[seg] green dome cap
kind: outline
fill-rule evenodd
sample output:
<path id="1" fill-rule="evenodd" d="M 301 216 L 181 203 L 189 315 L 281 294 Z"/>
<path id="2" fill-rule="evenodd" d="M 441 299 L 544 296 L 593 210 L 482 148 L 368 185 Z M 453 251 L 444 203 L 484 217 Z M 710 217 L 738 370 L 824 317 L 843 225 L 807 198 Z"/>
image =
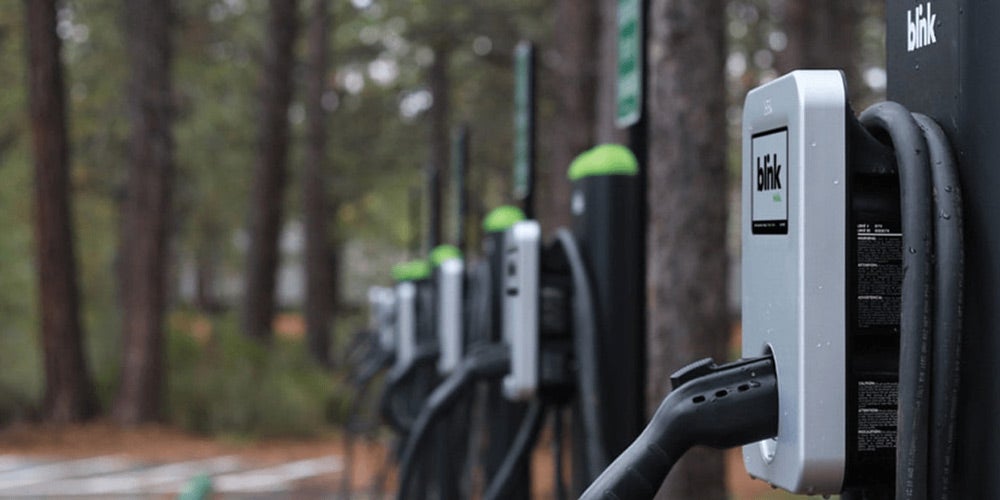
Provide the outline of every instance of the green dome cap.
<path id="1" fill-rule="evenodd" d="M 453 259 L 462 259 L 462 253 L 456 246 L 444 244 L 446 245 L 439 245 L 432 250 L 429 257 L 431 264 L 434 267 L 440 266 L 445 261 Z"/>
<path id="2" fill-rule="evenodd" d="M 568 173 L 568 179 L 575 181 L 585 177 L 612 175 L 628 175 L 633 176 L 638 174 L 638 163 L 634 155 L 627 147 L 616 144 L 603 144 L 582 153 L 571 163 Z"/>
<path id="3" fill-rule="evenodd" d="M 527 219 L 522 210 L 514 206 L 501 206 L 493 210 L 484 218 L 482 226 L 485 231 L 490 232 L 500 232 L 506 230 L 517 222 Z"/>
<path id="4" fill-rule="evenodd" d="M 392 276 L 395 280 L 400 282 L 405 281 L 415 281 L 428 278 L 431 273 L 430 264 L 425 260 L 415 260 L 413 261 L 399 263 L 393 266 L 392 271 Z"/>

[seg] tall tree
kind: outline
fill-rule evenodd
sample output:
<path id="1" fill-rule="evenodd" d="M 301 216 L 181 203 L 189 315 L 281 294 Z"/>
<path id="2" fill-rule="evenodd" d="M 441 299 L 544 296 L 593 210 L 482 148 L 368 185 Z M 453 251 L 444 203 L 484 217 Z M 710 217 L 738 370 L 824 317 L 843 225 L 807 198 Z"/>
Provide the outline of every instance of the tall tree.
<path id="1" fill-rule="evenodd" d="M 309 350 L 314 359 L 324 366 L 330 366 L 329 324 L 334 303 L 332 263 L 327 222 L 331 215 L 326 192 L 327 175 L 326 140 L 328 116 L 323 104 L 328 64 L 329 27 L 328 0 L 314 0 L 308 35 L 308 57 L 305 99 L 306 103 L 307 143 L 306 160 L 302 177 L 303 207 L 305 221 L 306 253 L 305 259 L 306 281 L 305 316 L 307 329 L 306 334 Z"/>
<path id="2" fill-rule="evenodd" d="M 60 59 L 61 43 L 56 33 L 56 9 L 54 0 L 25 0 L 28 68 L 28 94 L 35 164 L 35 226 L 42 346 L 45 374 L 45 391 L 42 411 L 47 420 L 59 422 L 81 421 L 97 412 L 97 401 L 83 350 L 83 333 L 79 317 L 79 299 L 69 192 L 68 158 L 69 152 L 62 67 Z"/>
<path id="3" fill-rule="evenodd" d="M 725 232 L 726 216 L 726 147 L 719 139 L 726 126 L 724 66 L 725 57 L 723 0 L 651 0 L 648 46 L 649 63 L 648 136 L 649 188 L 648 265 L 648 410 L 651 414 L 669 391 L 669 374 L 693 360 L 707 356 L 725 359 L 728 334 L 726 291 L 727 262 Z M 715 450 L 695 449 L 679 462 L 658 497 L 725 499 L 723 455 Z"/>
<path id="4" fill-rule="evenodd" d="M 782 73 L 797 69 L 826 69 L 833 68 L 842 69 L 845 73 L 849 89 L 853 97 L 860 95 L 862 89 L 858 66 L 859 57 L 858 50 L 861 45 L 859 25 L 862 18 L 859 0 L 784 0 L 784 26 L 787 36 L 787 46 L 777 57 L 778 68 Z"/>
<path id="5" fill-rule="evenodd" d="M 281 227 L 284 190 L 287 173 L 287 155 L 289 143 L 289 127 L 287 115 L 292 93 L 293 48 L 298 29 L 297 0 L 270 0 L 270 11 L 260 96 L 261 103 L 260 134 L 258 140 L 259 153 L 255 171 L 250 203 L 250 241 L 247 258 L 246 285 L 242 315 L 242 325 L 245 333 L 252 338 L 266 340 L 270 338 L 272 321 L 275 310 L 276 275 L 279 257 L 279 236 Z"/>
<path id="6" fill-rule="evenodd" d="M 597 74 L 596 62 L 598 49 L 597 42 L 593 35 L 599 24 L 599 2 L 591 0 L 559 0 L 556 4 L 556 18 L 560 20 L 560 26 L 554 33 L 554 54 L 552 66 L 558 90 L 555 94 L 556 113 L 551 142 L 551 165 L 549 169 L 548 190 L 545 197 L 547 223 L 553 227 L 569 225 L 570 184 L 566 176 L 567 167 L 577 155 L 593 145 L 595 132 L 595 86 Z"/>
<path id="7" fill-rule="evenodd" d="M 169 230 L 171 222 L 171 197 L 174 168 L 172 128 L 174 110 L 171 82 L 171 55 L 170 28 L 172 19 L 171 2 L 167 0 L 129 0 L 124 2 L 128 61 L 131 73 L 127 93 L 127 103 L 131 125 L 126 192 L 122 208 L 120 281 L 123 312 L 123 357 L 119 388 L 114 410 L 114 418 L 122 424 L 131 425 L 159 418 L 165 373 L 163 317 L 165 306 Z"/>

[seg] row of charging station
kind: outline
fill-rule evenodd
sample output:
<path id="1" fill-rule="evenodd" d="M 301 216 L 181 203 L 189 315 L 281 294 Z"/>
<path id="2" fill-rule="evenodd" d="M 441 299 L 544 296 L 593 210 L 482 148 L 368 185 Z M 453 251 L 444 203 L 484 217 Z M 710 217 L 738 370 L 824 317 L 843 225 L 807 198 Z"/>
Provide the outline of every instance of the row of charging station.
<path id="1" fill-rule="evenodd" d="M 483 220 L 482 260 L 470 261 L 455 246 L 438 246 L 424 259 L 394 267 L 395 287 L 371 290 L 373 351 L 363 371 L 369 380 L 385 368 L 380 411 L 398 436 L 399 498 L 527 498 L 530 494 L 529 456 L 547 416 L 552 413 L 557 497 L 638 499 L 654 497 L 675 462 L 692 446 L 743 447 L 743 462 L 750 476 L 798 494 L 841 494 L 846 498 L 950 499 L 955 493 L 955 443 L 960 365 L 963 266 L 962 205 L 955 158 L 946 136 L 934 121 L 892 102 L 877 104 L 855 117 L 842 73 L 834 70 L 795 71 L 749 92 L 744 105 L 742 132 L 742 358 L 732 362 L 696 361 L 671 376 L 673 389 L 647 423 L 644 410 L 644 194 L 639 163 L 627 147 L 603 144 L 583 153 L 570 165 L 572 225 L 544 236 L 540 224 L 514 206 L 498 207 Z M 564 486 L 562 427 L 567 416 L 572 423 L 572 485 Z"/>
<path id="2" fill-rule="evenodd" d="M 636 177 L 638 165 L 629 149 L 605 144 L 583 154 L 571 165 L 573 228 L 561 228 L 545 241 L 539 224 L 513 205 L 497 208 L 484 219 L 483 260 L 469 263 L 454 246 L 435 247 L 428 259 L 398 264 L 393 270 L 396 286 L 370 290 L 372 348 L 363 375 L 371 380 L 379 369 L 387 370 L 379 403 L 382 415 L 399 437 L 399 498 L 465 498 L 471 495 L 471 478 L 460 479 L 479 466 L 484 498 L 522 498 L 530 495 L 529 457 L 547 413 L 556 415 L 557 441 L 562 442 L 562 423 L 568 413 L 580 438 L 573 440 L 574 485 L 566 488 L 559 464 L 556 481 L 563 497 L 569 490 L 578 495 L 633 438 L 642 421 L 638 411 L 608 412 L 604 402 L 617 400 L 641 407 L 640 369 L 612 384 L 601 373 L 629 374 L 629 368 L 608 365 L 606 352 L 633 347 L 612 325 L 641 318 L 641 301 L 635 299 L 641 286 L 642 234 L 636 222 L 641 199 Z M 511 426 L 473 425 L 473 406 L 483 407 L 493 416 L 500 413 Z M 633 429 L 610 429 L 628 418 Z M 603 307 L 599 301 L 611 299 L 612 307 Z"/>
<path id="3" fill-rule="evenodd" d="M 672 379 L 675 388 L 642 434 L 636 431 L 613 443 L 613 398 L 628 398 L 628 383 L 611 386 L 627 367 L 602 365 L 601 350 L 618 339 L 620 319 L 643 312 L 629 309 L 628 290 L 642 285 L 642 276 L 626 266 L 641 251 L 641 229 L 630 225 L 638 200 L 635 157 L 623 146 L 600 146 L 582 155 L 572 166 L 574 229 L 559 229 L 547 242 L 538 224 L 513 207 L 502 207 L 485 219 L 484 260 L 468 264 L 453 247 L 438 248 L 427 263 L 409 263 L 396 269 L 397 286 L 371 292 L 373 326 L 381 349 L 394 352 L 383 401 L 386 415 L 401 436 L 399 498 L 454 498 L 470 496 L 469 463 L 493 461 L 483 474 L 484 498 L 522 497 L 529 490 L 523 470 L 547 409 L 571 407 L 580 446 L 574 450 L 575 492 L 592 482 L 582 498 L 652 498 L 674 462 L 691 446 L 744 446 L 744 463 L 750 475 L 797 494 L 841 494 L 863 498 L 944 498 L 951 489 L 954 447 L 934 438 L 936 433 L 954 433 L 958 328 L 960 320 L 961 228 L 959 188 L 949 145 L 933 121 L 890 103 L 874 106 L 855 119 L 840 71 L 796 71 L 749 93 L 744 110 L 742 207 L 743 293 L 743 360 L 720 365 L 704 359 L 680 371 Z M 485 429 L 469 421 L 477 384 L 501 392 L 515 421 L 510 429 Z"/>

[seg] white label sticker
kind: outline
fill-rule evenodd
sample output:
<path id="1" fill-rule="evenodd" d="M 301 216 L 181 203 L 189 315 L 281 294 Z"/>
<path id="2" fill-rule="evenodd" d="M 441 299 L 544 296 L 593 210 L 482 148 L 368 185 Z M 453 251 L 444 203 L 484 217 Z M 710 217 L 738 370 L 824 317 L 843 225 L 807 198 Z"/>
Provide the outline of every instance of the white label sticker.
<path id="1" fill-rule="evenodd" d="M 749 172 L 749 178 L 751 193 L 752 233 L 757 234 L 787 234 L 788 230 L 788 132 L 787 127 L 755 135 L 752 139 Z"/>

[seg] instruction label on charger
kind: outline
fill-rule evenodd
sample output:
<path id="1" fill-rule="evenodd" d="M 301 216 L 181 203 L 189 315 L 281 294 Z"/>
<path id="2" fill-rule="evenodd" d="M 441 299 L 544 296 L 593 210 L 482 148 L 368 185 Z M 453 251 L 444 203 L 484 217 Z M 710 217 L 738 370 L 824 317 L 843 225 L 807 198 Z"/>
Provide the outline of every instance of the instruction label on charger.
<path id="1" fill-rule="evenodd" d="M 750 184 L 751 198 L 752 234 L 788 234 L 788 192 L 789 188 L 788 175 L 788 128 L 781 128 L 752 136 L 750 162 L 748 176 Z"/>
<path id="2" fill-rule="evenodd" d="M 898 383 L 893 381 L 862 380 L 858 382 L 858 419 L 857 426 L 858 450 L 864 452 L 895 448 L 897 435 L 897 415 Z"/>
<path id="3" fill-rule="evenodd" d="M 898 327 L 901 311 L 902 273 L 902 236 L 898 229 L 882 223 L 857 223 L 857 320 L 859 329 Z"/>

